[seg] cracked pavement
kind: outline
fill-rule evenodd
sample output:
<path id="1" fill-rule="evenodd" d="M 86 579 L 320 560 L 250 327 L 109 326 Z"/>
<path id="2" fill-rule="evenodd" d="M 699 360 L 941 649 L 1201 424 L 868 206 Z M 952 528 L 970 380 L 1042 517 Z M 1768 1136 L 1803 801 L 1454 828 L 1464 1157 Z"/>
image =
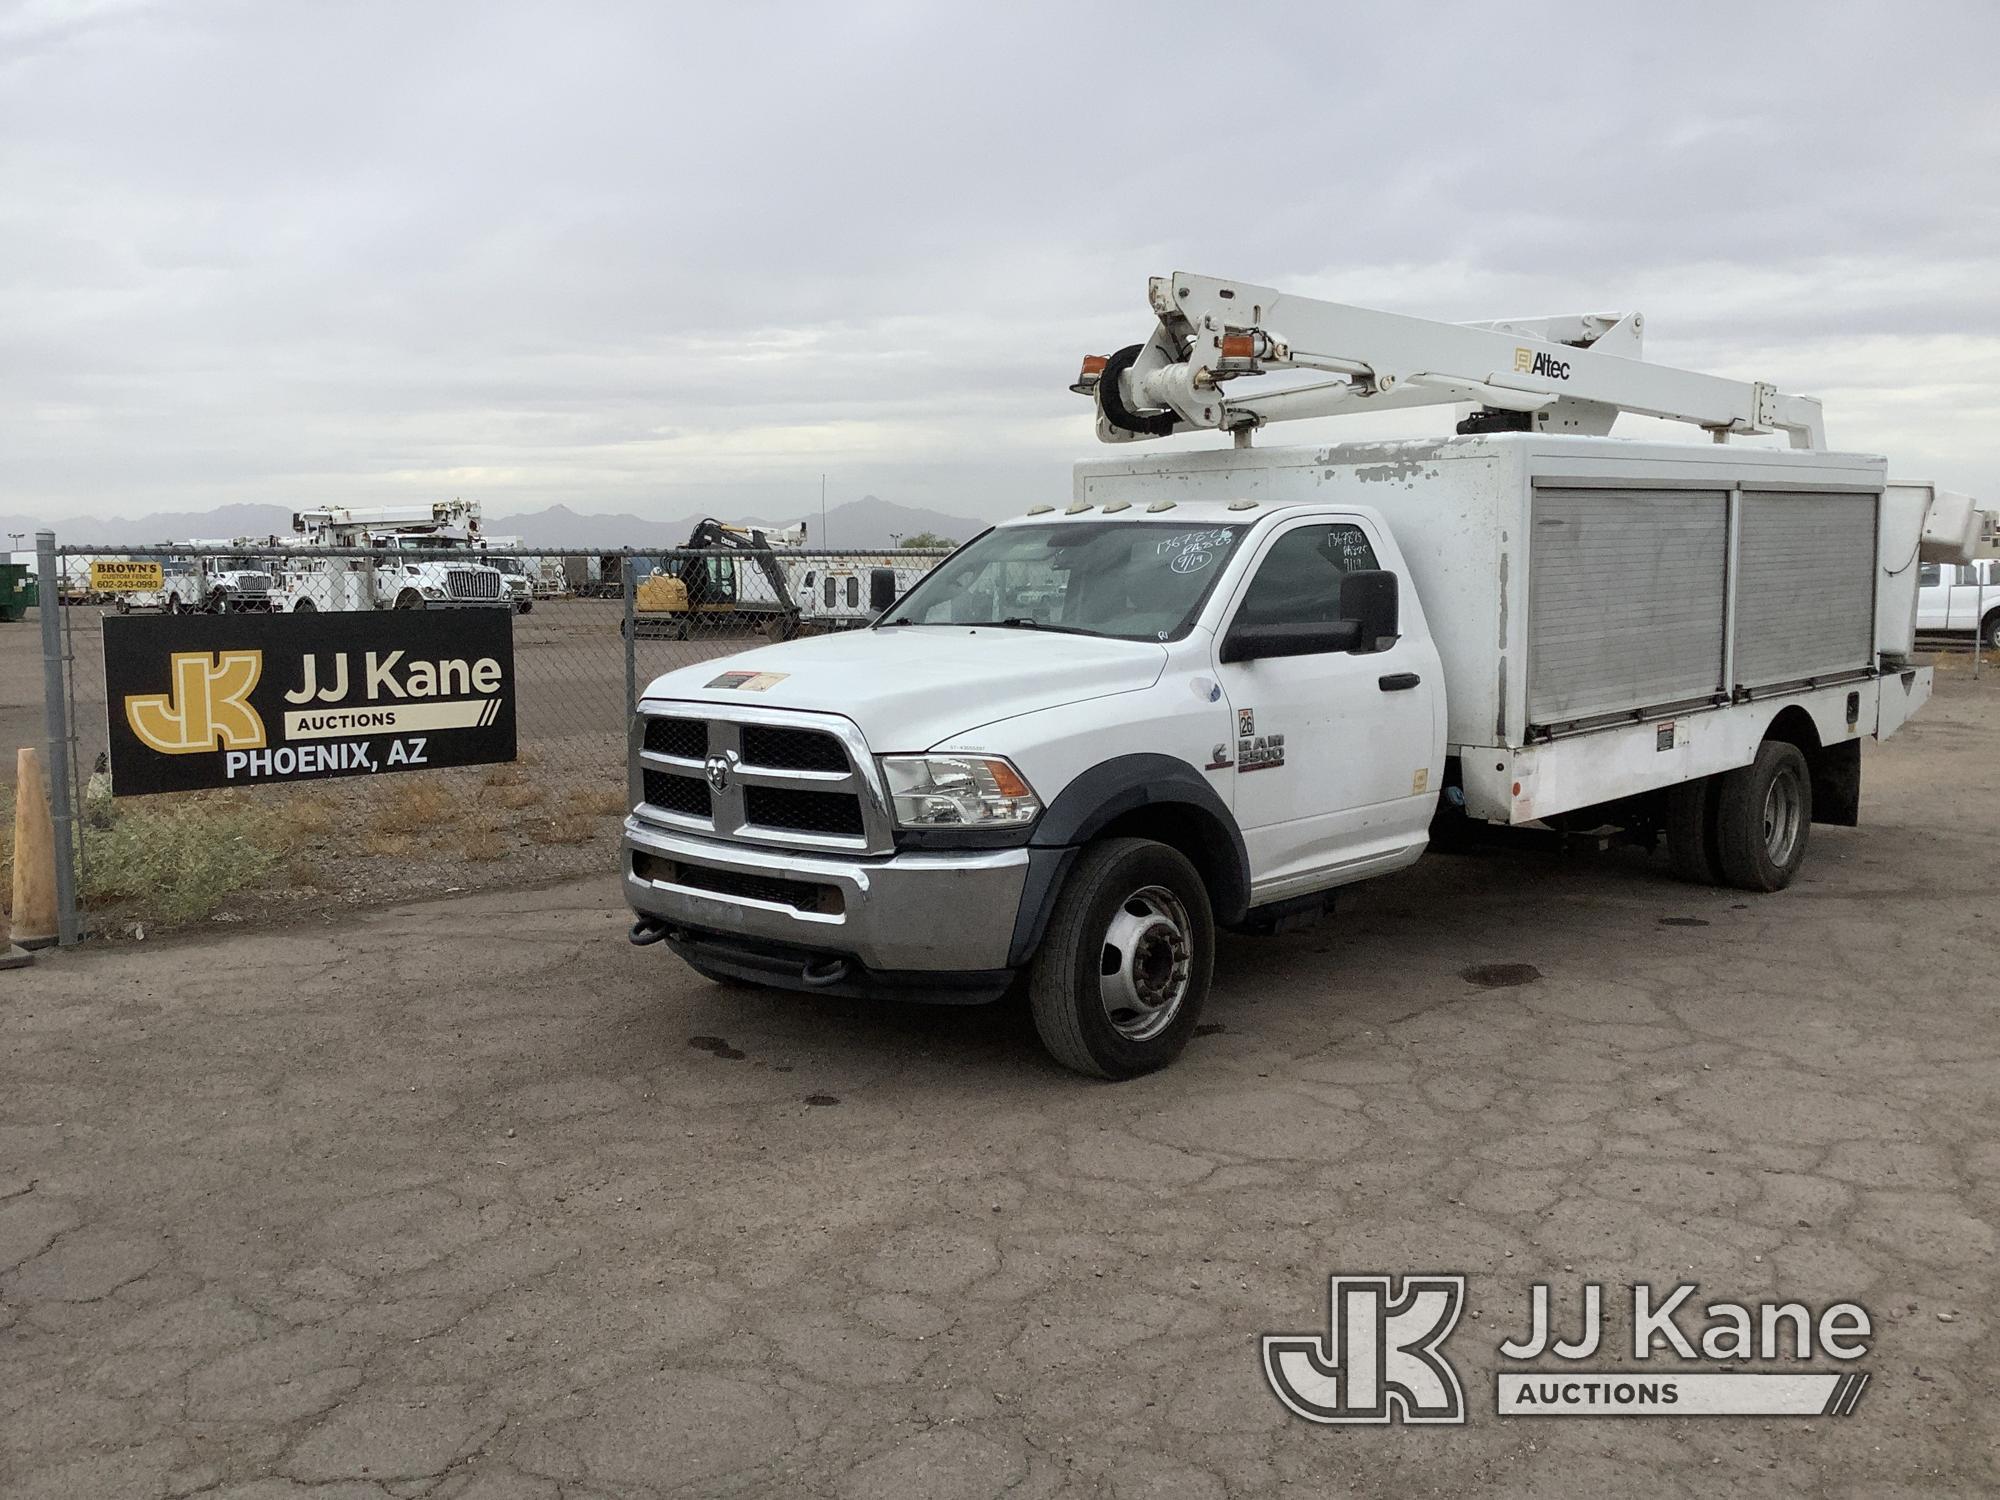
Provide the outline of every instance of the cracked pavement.
<path id="1" fill-rule="evenodd" d="M 1989 1336 L 2000 1170 L 1996 851 L 2000 845 L 2000 673 L 1974 684 L 1962 659 L 1941 666 L 1938 699 L 1898 740 L 1869 750 L 1863 828 L 1818 829 L 1804 880 L 1774 898 L 1684 887 L 1635 853 L 1442 856 L 1356 892 L 1339 917 L 1306 934 L 1226 941 L 1203 1034 L 1168 1072 L 1121 1086 L 1087 1083 L 1045 1061 L 1020 1010 L 900 1009 L 723 990 L 626 941 L 613 880 L 386 909 L 332 925 L 62 953 L 0 981 L 0 1485 L 8 1497 L 539 1500 L 652 1495 L 1236 1497 L 1274 1493 L 1938 1495 L 2000 1489 L 2000 1358 Z M 1617 1308 L 1635 1278 L 1734 1299 L 1860 1300 L 1875 1318 L 1867 1399 L 1848 1419 L 1513 1420 L 1493 1416 L 1495 1344 L 1525 1330 L 1529 1283 L 1551 1280 L 1561 1321 L 1587 1279 Z M 1469 1313 L 1449 1342 L 1472 1413 L 1464 1428 L 1316 1428 L 1286 1415 L 1261 1379 L 1257 1335 L 1324 1330 L 1330 1272 L 1466 1272 Z"/>

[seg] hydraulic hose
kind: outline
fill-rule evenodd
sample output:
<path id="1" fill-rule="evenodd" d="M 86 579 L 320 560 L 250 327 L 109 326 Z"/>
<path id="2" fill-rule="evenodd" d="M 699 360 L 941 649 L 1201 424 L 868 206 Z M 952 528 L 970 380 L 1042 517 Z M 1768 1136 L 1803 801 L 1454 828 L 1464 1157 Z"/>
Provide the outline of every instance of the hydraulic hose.
<path id="1" fill-rule="evenodd" d="M 1144 415 L 1136 414 L 1124 403 L 1120 383 L 1122 375 L 1133 366 L 1145 347 L 1135 343 L 1108 357 L 1096 387 L 1100 412 L 1113 427 L 1143 436 L 1167 436 L 1174 432 L 1179 417 L 1170 410 Z"/>

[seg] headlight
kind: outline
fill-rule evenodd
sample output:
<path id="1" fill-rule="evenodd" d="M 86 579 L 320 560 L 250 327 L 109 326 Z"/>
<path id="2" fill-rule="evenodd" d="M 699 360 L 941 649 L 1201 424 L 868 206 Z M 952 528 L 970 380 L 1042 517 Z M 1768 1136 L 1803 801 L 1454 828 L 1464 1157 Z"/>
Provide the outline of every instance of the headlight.
<path id="1" fill-rule="evenodd" d="M 424 596 L 435 599 L 446 597 L 446 591 L 441 587 L 429 584 L 420 585 L 420 591 Z"/>
<path id="2" fill-rule="evenodd" d="M 1009 761 L 995 757 L 935 755 L 883 757 L 881 763 L 890 791 L 894 817 L 899 827 L 916 828 L 964 826 L 1005 827 L 1031 824 L 1043 809 L 1034 791 Z"/>

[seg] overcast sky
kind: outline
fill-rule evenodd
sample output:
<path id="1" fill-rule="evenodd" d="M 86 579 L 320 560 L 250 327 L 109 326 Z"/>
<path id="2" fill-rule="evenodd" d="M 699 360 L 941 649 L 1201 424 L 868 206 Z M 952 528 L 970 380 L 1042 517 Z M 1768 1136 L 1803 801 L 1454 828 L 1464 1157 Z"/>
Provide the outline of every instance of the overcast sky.
<path id="1" fill-rule="evenodd" d="M 1645 311 L 1649 356 L 1823 396 L 1832 446 L 1889 453 L 1893 471 L 2000 497 L 2000 5 L 1527 6 L 923 5 L 284 3 L 0 0 L 0 512 L 61 518 L 262 503 L 476 496 L 495 514 L 559 502 L 584 510 L 785 517 L 865 493 L 985 518 L 1067 494 L 1069 462 L 1098 454 L 1085 402 L 1066 391 L 1080 357 L 1144 338 L 1146 276 L 1180 268 L 1450 319 L 1609 308 Z M 1353 435 L 1446 430 L 1443 411 L 1383 419 Z M 1301 423 L 1267 441 L 1328 435 Z"/>

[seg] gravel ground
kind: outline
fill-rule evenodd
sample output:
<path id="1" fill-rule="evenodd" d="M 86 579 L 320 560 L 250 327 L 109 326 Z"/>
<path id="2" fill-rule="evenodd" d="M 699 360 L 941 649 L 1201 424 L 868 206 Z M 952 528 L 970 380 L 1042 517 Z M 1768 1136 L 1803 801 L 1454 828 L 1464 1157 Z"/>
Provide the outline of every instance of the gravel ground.
<path id="1" fill-rule="evenodd" d="M 2000 1490 L 2000 1346 L 1991 1336 L 2000 1150 L 1994 851 L 2000 844 L 2000 675 L 1972 684 L 1962 661 L 1942 668 L 1939 698 L 1905 735 L 1869 754 L 1863 828 L 1818 831 L 1806 879 L 1775 898 L 1689 888 L 1637 855 L 1436 857 L 1357 894 L 1336 922 L 1279 940 L 1228 942 L 1204 1034 L 1169 1072 L 1115 1087 L 1065 1076 L 1039 1056 L 1018 1011 L 890 1009 L 718 989 L 628 944 L 612 880 L 389 907 L 318 925 L 62 953 L 0 991 L 0 1492 L 16 1497 L 595 1497 L 640 1495 L 1196 1497 L 1343 1493 L 1919 1496 Z M 1521 1331 L 1531 1282 L 1577 1285 L 1700 1282 L 1701 1297 L 1859 1300 L 1876 1319 L 1866 1400 L 1846 1419 L 1507 1420 L 1493 1414 L 1497 1339 Z M 1468 1315 L 1447 1346 L 1469 1393 L 1465 1427 L 1320 1427 L 1287 1416 L 1259 1374 L 1258 1334 L 1324 1329 L 1329 1273 L 1441 1271 L 1470 1276 Z"/>

